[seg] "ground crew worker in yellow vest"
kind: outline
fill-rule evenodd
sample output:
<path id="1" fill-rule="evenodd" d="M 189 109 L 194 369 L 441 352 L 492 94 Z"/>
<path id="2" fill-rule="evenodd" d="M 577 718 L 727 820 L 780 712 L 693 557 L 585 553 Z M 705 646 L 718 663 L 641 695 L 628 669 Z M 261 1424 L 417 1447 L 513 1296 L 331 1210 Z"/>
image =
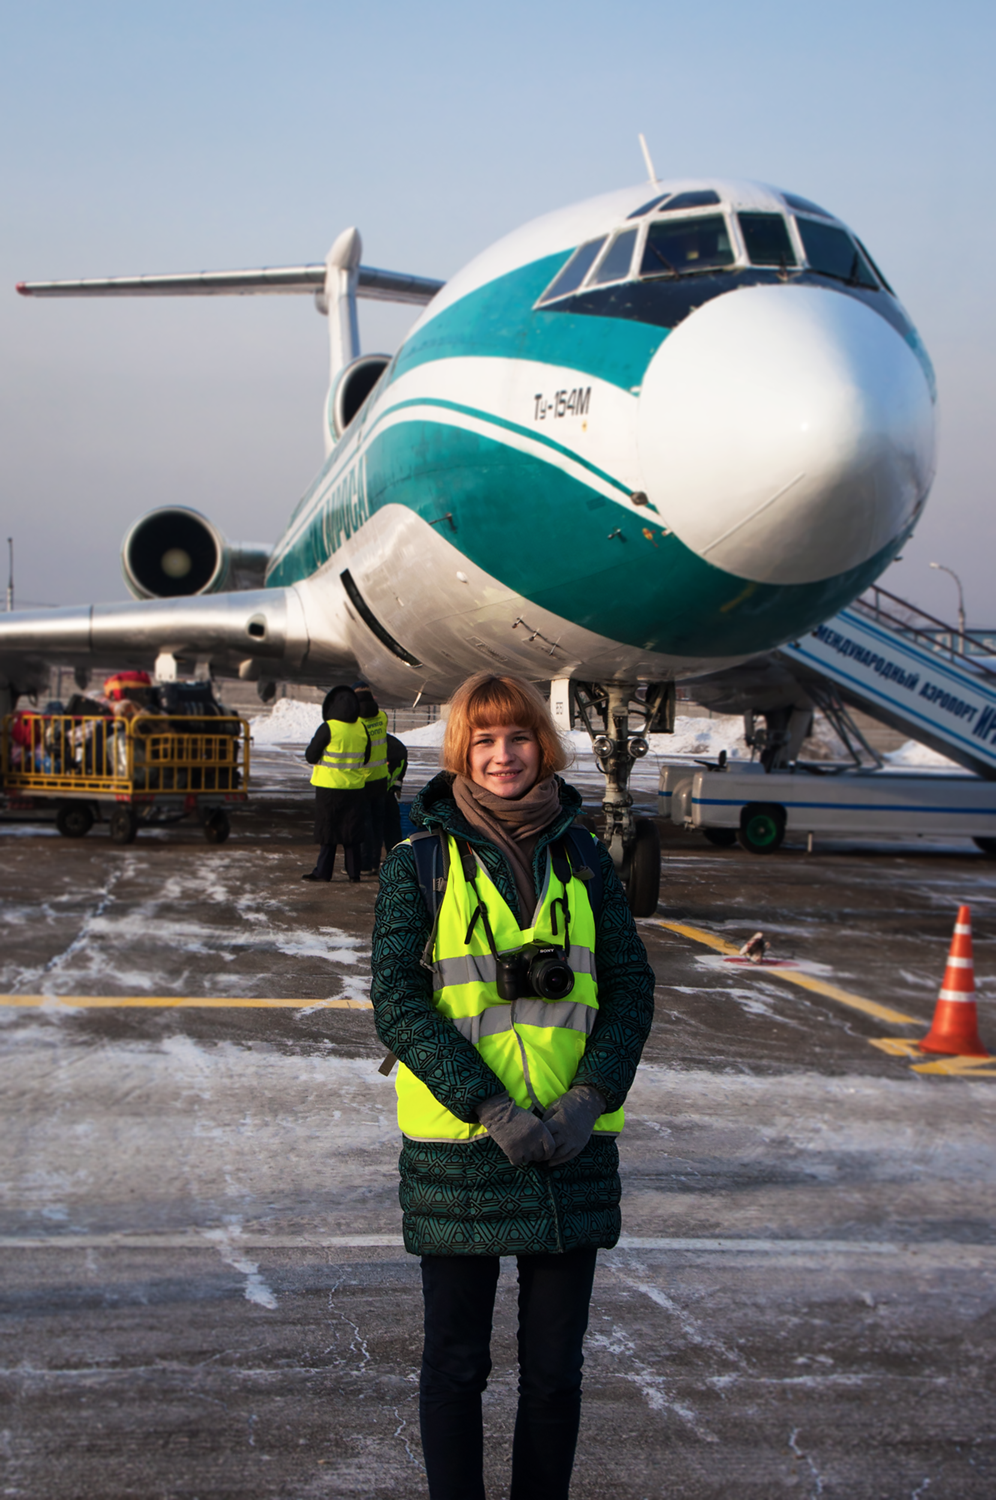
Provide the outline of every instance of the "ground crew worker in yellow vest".
<path id="1" fill-rule="evenodd" d="M 316 732 L 305 752 L 305 758 L 314 768 L 311 781 L 315 789 L 316 805 L 314 838 L 320 847 L 315 869 L 301 876 L 303 880 L 329 882 L 332 878 L 337 846 L 343 844 L 347 878 L 355 884 L 360 880 L 360 848 L 364 832 L 365 774 L 371 753 L 370 737 L 360 718 L 359 705 L 353 689 L 343 685 L 335 687 L 327 694 L 322 707 L 323 723 Z"/>
<path id="2" fill-rule="evenodd" d="M 566 758 L 545 702 L 530 683 L 482 672 L 463 684 L 449 706 L 441 772 L 413 801 L 410 816 L 419 832 L 390 851 L 381 873 L 372 953 L 373 995 L 378 1036 L 400 1062 L 397 1084 L 403 1228 L 407 1252 L 421 1256 L 426 1334 L 420 1382 L 420 1421 L 430 1500 L 484 1500 L 482 1394 L 491 1367 L 489 1344 L 501 1255 L 517 1255 L 519 1282 L 519 1399 L 512 1451 L 511 1494 L 517 1500 L 567 1500 L 580 1416 L 582 1348 L 598 1248 L 613 1248 L 620 1232 L 617 1137 L 623 1126 L 623 1108 L 653 1016 L 654 978 L 607 849 L 575 823 L 582 798 L 556 775 Z"/>
<path id="3" fill-rule="evenodd" d="M 402 840 L 401 802 L 404 778 L 407 768 L 407 750 L 403 742 L 391 733 L 387 735 L 388 776 L 384 823 L 384 846 L 388 852 Z"/>
<path id="4" fill-rule="evenodd" d="M 379 868 L 384 841 L 384 820 L 389 778 L 387 751 L 387 715 L 379 708 L 367 683 L 362 680 L 353 684 L 358 701 L 361 720 L 370 737 L 371 745 L 370 759 L 365 769 L 365 826 L 361 852 L 361 867 L 365 872 L 376 873 Z"/>

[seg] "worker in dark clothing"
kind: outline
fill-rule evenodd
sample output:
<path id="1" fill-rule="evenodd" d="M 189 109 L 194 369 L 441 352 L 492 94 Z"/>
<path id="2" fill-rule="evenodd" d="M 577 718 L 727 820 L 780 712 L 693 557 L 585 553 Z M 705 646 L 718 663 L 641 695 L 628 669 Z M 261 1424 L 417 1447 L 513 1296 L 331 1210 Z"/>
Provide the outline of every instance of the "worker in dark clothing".
<path id="1" fill-rule="evenodd" d="M 355 692 L 345 685 L 335 687 L 326 695 L 322 710 L 323 722 L 305 751 L 305 758 L 314 768 L 311 779 L 315 789 L 316 805 L 314 838 L 320 847 L 315 869 L 301 876 L 306 881 L 331 881 L 337 846 L 343 844 L 347 879 L 356 884 L 360 879 L 360 850 L 364 829 L 366 767 L 371 757 L 370 737 L 360 718 L 360 710 Z"/>
<path id="2" fill-rule="evenodd" d="M 403 836 L 401 824 L 400 805 L 403 782 L 407 767 L 407 750 L 403 742 L 394 735 L 387 734 L 387 756 L 388 772 L 384 822 L 384 846 L 388 852 L 401 842 Z"/>
<path id="3" fill-rule="evenodd" d="M 365 771 L 365 826 L 361 852 L 361 867 L 365 872 L 376 873 L 379 869 L 381 853 L 384 841 L 384 822 L 387 794 L 388 775 L 387 752 L 387 715 L 379 708 L 367 683 L 362 680 L 353 685 L 359 707 L 360 718 L 370 738 L 371 752 Z"/>

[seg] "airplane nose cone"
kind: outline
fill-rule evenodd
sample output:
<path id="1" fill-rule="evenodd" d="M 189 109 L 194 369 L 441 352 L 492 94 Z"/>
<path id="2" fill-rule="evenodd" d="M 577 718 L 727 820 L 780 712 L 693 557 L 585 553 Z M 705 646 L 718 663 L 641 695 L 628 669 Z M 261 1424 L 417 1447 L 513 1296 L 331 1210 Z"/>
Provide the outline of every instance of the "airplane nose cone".
<path id="1" fill-rule="evenodd" d="M 750 287 L 709 301 L 671 332 L 651 362 L 640 393 L 639 442 L 645 489 L 665 524 L 691 549 L 726 572 L 762 583 L 801 584 L 830 578 L 868 561 L 901 534 L 925 499 L 934 474 L 934 405 L 923 365 L 903 336 L 865 303 L 842 292 L 803 286 Z"/>

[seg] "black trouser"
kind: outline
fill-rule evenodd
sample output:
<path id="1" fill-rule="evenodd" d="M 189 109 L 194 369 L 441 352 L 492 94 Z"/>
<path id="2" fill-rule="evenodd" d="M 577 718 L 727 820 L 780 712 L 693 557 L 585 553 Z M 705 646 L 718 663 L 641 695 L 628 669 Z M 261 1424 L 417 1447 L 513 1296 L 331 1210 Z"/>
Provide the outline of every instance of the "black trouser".
<path id="1" fill-rule="evenodd" d="M 362 868 L 366 870 L 375 870 L 379 868 L 384 840 L 384 817 L 387 794 L 387 777 L 366 784 L 364 788 L 364 818 L 365 824 L 361 855 Z"/>
<path id="2" fill-rule="evenodd" d="M 334 870 L 337 848 L 336 844 L 320 845 L 314 873 L 318 879 L 331 880 Z M 360 877 L 360 844 L 344 845 L 344 859 L 347 876 L 357 881 Z"/>
<path id="3" fill-rule="evenodd" d="M 565 1254 L 518 1256 L 519 1306 L 519 1400 L 513 1442 L 510 1500 L 567 1500 L 580 1419 L 582 1354 L 597 1251 L 585 1248 Z M 498 1256 L 424 1256 L 421 1263 L 425 1312 L 425 1339 L 420 1384 L 420 1423 L 430 1500 L 484 1500 L 482 1397 L 491 1368 L 490 1347 L 493 1309 L 500 1265 Z"/>
<path id="4" fill-rule="evenodd" d="M 389 791 L 384 803 L 384 848 L 389 851 L 402 841 L 403 836 L 401 822 L 400 801 L 393 791 Z"/>

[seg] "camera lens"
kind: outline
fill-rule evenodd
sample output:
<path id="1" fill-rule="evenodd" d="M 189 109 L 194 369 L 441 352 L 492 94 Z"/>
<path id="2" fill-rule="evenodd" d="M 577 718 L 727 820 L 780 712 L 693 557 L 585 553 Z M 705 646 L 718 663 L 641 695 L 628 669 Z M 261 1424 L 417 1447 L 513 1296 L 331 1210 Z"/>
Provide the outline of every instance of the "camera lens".
<path id="1" fill-rule="evenodd" d="M 522 982 L 526 975 L 526 965 L 520 955 L 509 959 L 507 958 L 499 961 L 496 967 L 496 988 L 499 999 L 508 1002 L 514 1002 L 522 992 Z"/>
<path id="2" fill-rule="evenodd" d="M 531 993 L 543 999 L 558 1000 L 568 995 L 574 987 L 574 973 L 560 953 L 535 958 L 530 966 L 529 979 Z"/>

